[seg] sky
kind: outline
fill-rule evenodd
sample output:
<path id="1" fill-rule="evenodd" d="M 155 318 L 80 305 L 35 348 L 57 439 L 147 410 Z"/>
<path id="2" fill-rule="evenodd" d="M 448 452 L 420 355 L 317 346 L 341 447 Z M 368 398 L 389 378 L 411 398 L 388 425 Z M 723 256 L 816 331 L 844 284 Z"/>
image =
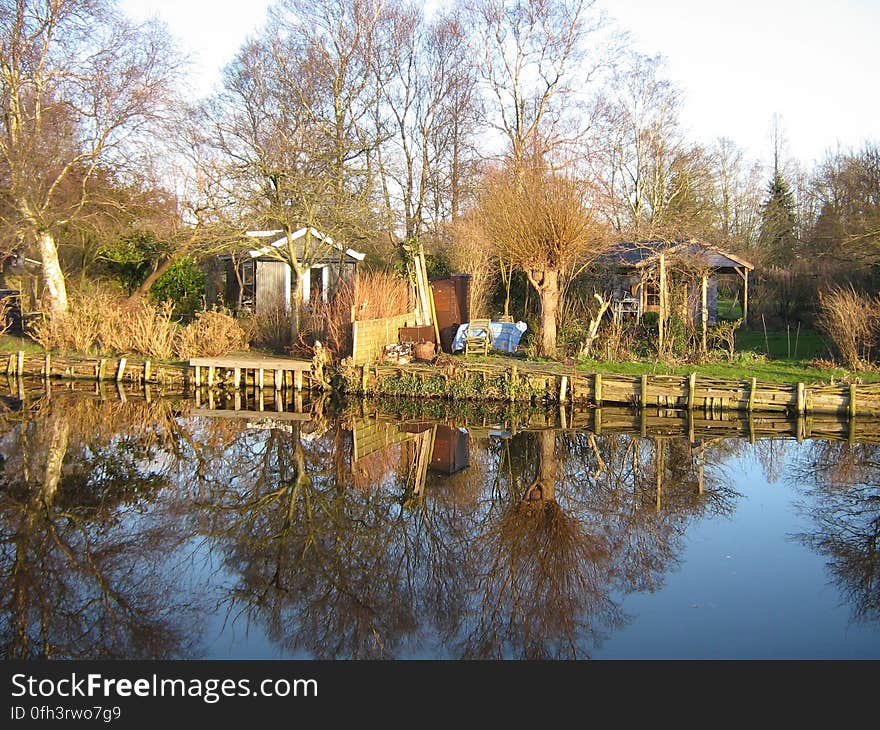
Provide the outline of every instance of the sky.
<path id="1" fill-rule="evenodd" d="M 732 139 L 752 158 L 769 161 L 772 155 L 771 132 L 774 115 L 778 115 L 786 142 L 785 153 L 808 169 L 832 150 L 861 147 L 867 141 L 880 141 L 880 41 L 880 0 L 599 0 L 642 53 L 665 57 L 668 78 L 681 88 L 685 98 L 680 117 L 694 140 L 709 143 L 723 135 Z M 123 11 L 137 21 L 154 15 L 165 21 L 192 60 L 192 94 L 205 96 L 220 79 L 221 70 L 243 42 L 262 25 L 270 0 L 120 0 Z"/>

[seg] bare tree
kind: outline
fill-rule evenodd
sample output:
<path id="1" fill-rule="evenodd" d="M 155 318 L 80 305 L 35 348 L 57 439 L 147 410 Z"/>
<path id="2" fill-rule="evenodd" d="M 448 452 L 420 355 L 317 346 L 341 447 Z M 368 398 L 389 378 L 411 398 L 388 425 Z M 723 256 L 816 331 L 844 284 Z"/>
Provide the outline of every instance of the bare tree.
<path id="1" fill-rule="evenodd" d="M 582 181 L 572 176 L 552 171 L 540 160 L 532 160 L 528 165 L 510 166 L 488 175 L 478 196 L 478 217 L 487 239 L 496 248 L 498 255 L 523 272 L 538 294 L 541 302 L 541 354 L 550 357 L 556 357 L 557 318 L 566 280 L 573 274 L 573 270 L 601 253 L 607 242 L 601 227 L 595 222 L 592 208 L 588 204 L 588 188 Z"/>
<path id="2" fill-rule="evenodd" d="M 375 223 L 373 202 L 374 184 L 367 159 L 381 139 L 373 124 L 378 87 L 372 61 L 383 10 L 380 3 L 367 0 L 305 2 L 290 0 L 274 7 L 265 35 L 246 44 L 226 71 L 223 93 L 211 102 L 211 132 L 216 148 L 226 161 L 225 180 L 228 196 L 249 226 L 281 230 L 287 244 L 266 250 L 291 266 L 293 290 L 292 325 L 294 340 L 298 334 L 303 281 L 311 266 L 331 249 L 333 240 L 350 242 L 372 236 Z M 293 234 L 305 228 L 307 234 L 298 240 Z M 325 237 L 312 236 L 311 230 L 321 231 Z"/>
<path id="3" fill-rule="evenodd" d="M 470 47 L 462 19 L 455 11 L 426 21 L 423 9 L 414 5 L 403 4 L 389 8 L 387 32 L 382 35 L 387 46 L 377 55 L 378 77 L 386 76 L 381 104 L 376 108 L 377 114 L 390 120 L 386 152 L 381 150 L 381 168 L 388 209 L 396 207 L 392 201 L 399 197 L 403 234 L 406 239 L 416 238 L 427 229 L 436 231 L 441 222 L 458 215 L 468 165 L 476 156 L 472 149 L 472 138 L 478 124 L 479 106 L 476 90 L 476 70 L 469 57 Z"/>
<path id="4" fill-rule="evenodd" d="M 472 0 L 463 4 L 476 36 L 475 46 L 481 78 L 492 102 L 488 112 L 489 123 L 506 138 L 510 156 L 516 160 L 523 159 L 539 143 L 545 146 L 544 153 L 578 140 L 586 117 L 576 103 L 609 59 L 600 32 L 607 27 L 604 16 L 595 10 L 595 0 Z"/>
<path id="5" fill-rule="evenodd" d="M 661 60 L 634 53 L 614 73 L 611 83 L 597 103 L 596 124 L 593 130 L 593 153 L 588 160 L 594 176 L 602 185 L 608 217 L 618 231 L 644 237 L 680 224 L 682 218 L 692 218 L 694 213 L 710 206 L 711 194 L 705 158 L 700 149 L 689 144 L 679 126 L 678 113 L 680 98 L 678 89 L 660 76 Z M 706 200 L 698 205 L 700 194 Z"/>
<path id="6" fill-rule="evenodd" d="M 747 162 L 733 141 L 727 138 L 721 138 L 714 144 L 712 159 L 714 164 L 716 185 L 715 208 L 716 224 L 723 241 L 737 250 L 745 252 L 755 244 L 760 224 L 760 168 L 757 162 Z"/>
<path id="7" fill-rule="evenodd" d="M 0 163 L 10 204 L 6 222 L 21 241 L 35 245 L 41 259 L 48 309 L 53 314 L 67 311 L 67 291 L 55 241 L 59 227 L 82 215 L 92 204 L 89 183 L 102 164 L 110 164 L 119 172 L 137 167 L 139 142 L 151 133 L 170 102 L 170 86 L 179 63 L 164 28 L 152 22 L 137 26 L 123 19 L 108 0 L 5 0 L 0 7 L 0 93 L 4 102 L 0 127 Z"/>

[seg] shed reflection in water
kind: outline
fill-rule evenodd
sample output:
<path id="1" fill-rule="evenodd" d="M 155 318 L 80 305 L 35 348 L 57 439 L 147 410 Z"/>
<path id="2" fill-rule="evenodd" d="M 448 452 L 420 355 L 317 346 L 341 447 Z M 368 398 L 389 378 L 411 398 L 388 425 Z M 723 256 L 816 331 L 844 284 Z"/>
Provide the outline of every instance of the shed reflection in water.
<path id="1" fill-rule="evenodd" d="M 743 424 L 718 424 L 704 433 L 673 417 L 650 429 L 629 411 L 604 412 L 604 427 L 558 429 L 554 415 L 504 411 L 476 414 L 386 415 L 360 405 L 333 416 L 324 402 L 306 413 L 209 411 L 182 400 L 128 398 L 123 402 L 55 392 L 49 399 L 7 400 L 0 422 L 2 466 L 0 489 L 0 638 L 4 657 L 196 657 L 217 654 L 215 631 L 229 632 L 233 655 L 251 656 L 256 650 L 239 628 L 270 643 L 276 656 L 359 657 L 585 658 L 637 617 L 623 609 L 628 595 L 657 592 L 679 563 L 691 527 L 733 514 L 743 497 L 733 488 L 741 459 L 758 460 L 769 473 L 785 461 L 787 444 L 778 438 L 748 440 L 738 437 Z M 830 573 L 857 620 L 879 618 L 877 536 L 880 519 L 877 446 L 829 440 L 804 443 L 785 466 L 814 522 L 798 539 L 830 561 Z M 788 425 L 772 424 L 769 432 L 784 432 Z"/>

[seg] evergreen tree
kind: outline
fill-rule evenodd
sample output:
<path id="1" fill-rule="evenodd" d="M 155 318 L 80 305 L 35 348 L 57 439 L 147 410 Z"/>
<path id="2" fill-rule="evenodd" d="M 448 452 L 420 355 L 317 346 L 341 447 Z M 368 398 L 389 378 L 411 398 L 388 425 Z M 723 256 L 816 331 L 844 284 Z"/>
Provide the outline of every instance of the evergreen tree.
<path id="1" fill-rule="evenodd" d="M 783 265 L 791 262 L 794 257 L 798 240 L 796 208 L 794 198 L 789 186 L 776 165 L 774 173 L 767 190 L 767 196 L 762 205 L 761 214 L 761 224 L 758 242 L 762 253 L 762 259 L 766 264 Z"/>

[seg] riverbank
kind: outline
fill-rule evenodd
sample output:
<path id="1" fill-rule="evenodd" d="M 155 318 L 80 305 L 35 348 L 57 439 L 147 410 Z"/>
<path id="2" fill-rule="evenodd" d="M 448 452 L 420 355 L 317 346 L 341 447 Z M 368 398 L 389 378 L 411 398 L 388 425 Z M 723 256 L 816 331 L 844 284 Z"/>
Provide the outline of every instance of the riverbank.
<path id="1" fill-rule="evenodd" d="M 346 393 L 372 397 L 379 396 L 524 402 L 572 403 L 596 406 L 623 405 L 641 408 L 654 407 L 707 411 L 780 412 L 793 415 L 818 413 L 837 414 L 880 414 L 880 383 L 849 381 L 842 382 L 802 381 L 791 383 L 760 380 L 755 376 L 740 379 L 719 377 L 694 370 L 681 374 L 582 371 L 581 366 L 568 366 L 558 363 L 528 361 L 515 358 L 465 358 L 443 356 L 434 363 L 383 364 L 341 367 L 342 388 Z"/>
<path id="2" fill-rule="evenodd" d="M 355 366 L 343 360 L 333 378 L 334 388 L 350 395 L 460 400 L 563 404 L 570 403 L 590 406 L 619 405 L 641 408 L 653 407 L 716 412 L 772 412 L 800 415 L 815 414 L 880 415 L 880 376 L 876 373 L 852 374 L 842 369 L 799 368 L 773 363 L 769 378 L 757 363 L 749 369 L 743 363 L 672 366 L 650 363 L 581 362 L 576 365 L 503 356 L 469 357 L 441 355 L 432 362 Z M 174 385 L 199 393 L 216 389 L 235 392 L 268 388 L 302 390 L 324 383 L 329 371 L 316 374 L 310 362 L 288 358 L 256 358 L 252 356 L 167 362 L 122 356 L 112 358 L 59 355 L 31 350 L 8 351 L 0 362 L 8 377 L 33 377 L 45 379 L 80 379 L 121 383 Z"/>

